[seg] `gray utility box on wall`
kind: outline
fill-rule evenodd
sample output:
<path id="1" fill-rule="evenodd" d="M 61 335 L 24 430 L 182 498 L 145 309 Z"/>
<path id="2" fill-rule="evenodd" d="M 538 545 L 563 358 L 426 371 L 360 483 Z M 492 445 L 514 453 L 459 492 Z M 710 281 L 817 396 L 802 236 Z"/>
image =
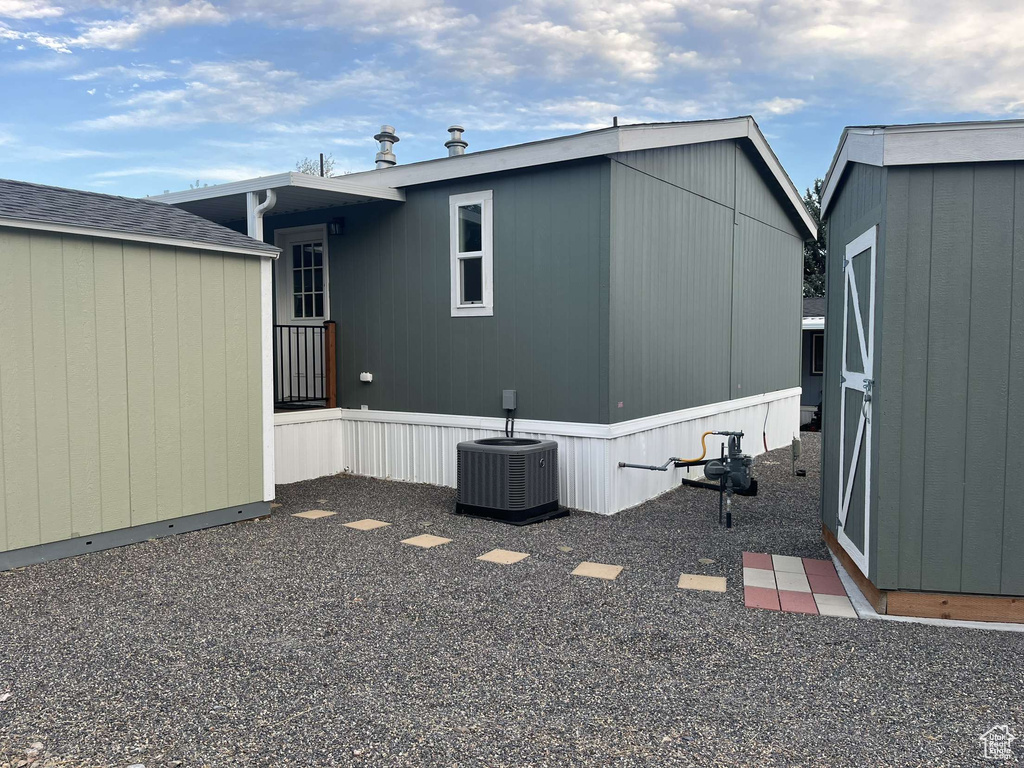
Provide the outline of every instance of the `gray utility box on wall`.
<path id="1" fill-rule="evenodd" d="M 568 512 L 559 508 L 557 442 L 530 439 L 499 437 L 459 443 L 457 447 L 457 484 L 456 513 L 476 516 L 521 525 L 561 516 Z"/>

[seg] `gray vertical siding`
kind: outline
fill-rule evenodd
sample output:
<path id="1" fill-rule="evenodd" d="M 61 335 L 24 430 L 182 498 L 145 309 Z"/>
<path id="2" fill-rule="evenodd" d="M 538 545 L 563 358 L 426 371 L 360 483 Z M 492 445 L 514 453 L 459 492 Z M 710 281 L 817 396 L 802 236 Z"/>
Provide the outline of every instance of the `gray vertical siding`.
<path id="1" fill-rule="evenodd" d="M 823 378 L 823 429 L 821 510 L 823 523 L 832 531 L 836 533 L 839 491 L 840 373 L 842 362 L 843 308 L 844 282 L 843 262 L 846 244 L 873 226 L 880 226 L 879 245 L 876 256 L 877 270 L 881 270 L 884 257 L 883 236 L 884 228 L 885 172 L 880 168 L 853 163 L 828 214 L 828 251 L 826 261 L 826 283 L 825 374 Z M 876 307 L 876 348 L 882 315 Z M 873 525 L 871 545 L 878 554 L 874 541 L 878 526 Z M 873 437 L 878 438 L 877 418 Z M 872 554 L 872 567 L 875 561 Z"/>
<path id="2" fill-rule="evenodd" d="M 793 223 L 746 152 L 733 141 L 618 154 L 612 162 L 610 339 L 608 403 L 612 422 L 616 422 L 799 385 L 802 241 Z"/>
<path id="3" fill-rule="evenodd" d="M 262 451 L 259 259 L 98 239 L 0 228 L 0 366 L 0 551 L 14 550 L 262 500 Z M 212 448 L 226 456 L 222 466 L 208 460 Z"/>
<path id="4" fill-rule="evenodd" d="M 872 577 L 879 588 L 1017 595 L 1024 593 L 1024 453 L 1017 437 L 1024 425 L 1024 216 L 1024 163 L 878 168 L 854 165 L 829 215 L 829 328 L 836 328 L 842 286 L 831 270 L 842 246 L 866 228 L 872 218 L 884 223 L 880 259 L 876 408 L 876 477 Z M 827 433 L 823 455 L 823 517 L 834 530 L 836 438 Z M 826 384 L 826 428 L 831 428 L 838 413 L 828 396 L 837 381 L 836 332 L 830 332 Z M 878 207 L 865 202 L 884 199 L 882 216 Z"/>
<path id="5" fill-rule="evenodd" d="M 813 362 L 813 335 L 824 332 L 817 330 L 807 330 L 802 332 L 801 359 L 801 370 L 802 374 L 801 383 L 802 390 L 801 395 L 801 405 L 815 407 L 821 402 L 823 376 L 811 373 Z"/>
<path id="6" fill-rule="evenodd" d="M 601 159 L 410 188 L 403 204 L 375 203 L 330 211 L 268 218 L 268 240 L 277 228 L 299 226 L 343 215 L 346 221 L 345 235 L 329 239 L 332 318 L 339 323 L 339 399 L 343 407 L 501 417 L 501 390 L 517 389 L 520 418 L 589 422 L 607 422 L 607 341 L 609 160 Z M 449 195 L 483 190 L 493 191 L 494 275 L 494 313 L 492 317 L 450 317 Z M 374 373 L 372 385 L 359 382 L 362 370 Z"/>

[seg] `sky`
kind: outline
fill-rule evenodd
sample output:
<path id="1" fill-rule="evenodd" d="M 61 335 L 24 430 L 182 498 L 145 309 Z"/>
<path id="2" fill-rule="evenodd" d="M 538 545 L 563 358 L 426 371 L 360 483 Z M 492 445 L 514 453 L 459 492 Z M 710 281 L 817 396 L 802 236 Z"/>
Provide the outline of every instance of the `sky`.
<path id="1" fill-rule="evenodd" d="M 702 119 L 752 114 L 800 191 L 826 172 L 844 125 L 1024 117 L 1024 17 L 1017 1 L 971 0 L 523 0 L 519 2 L 448 0 L 0 0 L 0 177 L 136 196 L 293 170 L 297 160 L 323 152 L 333 155 L 338 173 L 371 169 L 377 147 L 372 137 L 384 122 L 395 126 L 401 142 L 394 148 L 400 164 L 443 156 L 448 125 L 462 124 L 471 151 L 564 135 L 620 123 Z"/>

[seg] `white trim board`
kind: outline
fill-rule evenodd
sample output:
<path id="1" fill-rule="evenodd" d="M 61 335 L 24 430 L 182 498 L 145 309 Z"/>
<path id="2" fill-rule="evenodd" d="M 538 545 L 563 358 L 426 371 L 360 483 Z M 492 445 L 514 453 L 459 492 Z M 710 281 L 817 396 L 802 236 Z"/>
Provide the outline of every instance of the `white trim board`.
<path id="1" fill-rule="evenodd" d="M 824 184 L 820 213 L 825 216 L 848 164 L 854 162 L 881 167 L 892 166 L 1024 160 L 1024 121 L 1018 120 L 1001 121 L 941 123 L 912 125 L 847 127 L 842 135 Z"/>
<path id="2" fill-rule="evenodd" d="M 151 196 L 150 199 L 170 204 L 191 202 L 226 196 L 290 187 L 318 190 L 369 198 L 404 202 L 405 196 L 403 190 L 351 182 L 350 175 L 339 177 L 322 177 L 296 172 L 286 172 L 278 174 Z"/>
<path id="3" fill-rule="evenodd" d="M 664 414 L 615 425 L 517 420 L 516 435 L 557 441 L 559 445 L 559 483 L 561 503 L 573 508 L 604 514 L 620 511 L 677 487 L 682 477 L 698 477 L 700 470 L 669 469 L 666 473 L 620 468 L 618 462 L 661 463 L 669 456 L 696 449 L 703 431 L 743 429 L 748 435 L 743 449 L 755 456 L 763 452 L 761 432 L 766 420 L 770 449 L 786 447 L 799 430 L 800 388 L 791 389 Z M 280 414 L 275 415 L 278 482 L 289 483 L 344 472 L 386 479 L 456 486 L 456 447 L 458 442 L 501 434 L 505 422 L 498 418 L 340 409 Z"/>
<path id="4" fill-rule="evenodd" d="M 638 433 L 663 426 L 799 396 L 803 390 L 800 386 L 787 389 L 704 405 L 611 424 L 516 419 L 516 430 L 523 432 L 538 432 L 607 440 Z M 505 428 L 504 418 L 476 416 L 359 409 L 335 408 L 276 413 L 273 418 L 276 426 L 284 425 L 339 420 L 464 428 L 503 432 Z"/>
<path id="5" fill-rule="evenodd" d="M 64 234 L 111 239 L 121 241 L 136 242 L 214 252 L 229 253 L 276 259 L 279 254 L 276 250 L 250 248 L 211 243 L 154 235 L 48 222 L 42 221 L 14 219 L 5 217 L 0 219 L 0 227 L 6 227 Z"/>

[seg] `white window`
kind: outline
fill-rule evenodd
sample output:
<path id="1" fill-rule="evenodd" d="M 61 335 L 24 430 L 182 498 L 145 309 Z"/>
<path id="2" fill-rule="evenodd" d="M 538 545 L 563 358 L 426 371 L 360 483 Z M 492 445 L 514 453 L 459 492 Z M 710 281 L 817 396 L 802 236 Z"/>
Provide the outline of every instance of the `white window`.
<path id="1" fill-rule="evenodd" d="M 278 323 L 284 325 L 320 325 L 330 317 L 327 239 L 324 224 L 310 227 L 280 229 L 275 232 L 275 244 L 283 250 L 276 264 Z"/>
<path id="2" fill-rule="evenodd" d="M 493 316 L 492 192 L 489 190 L 466 194 L 450 196 L 451 301 L 452 316 Z"/>

